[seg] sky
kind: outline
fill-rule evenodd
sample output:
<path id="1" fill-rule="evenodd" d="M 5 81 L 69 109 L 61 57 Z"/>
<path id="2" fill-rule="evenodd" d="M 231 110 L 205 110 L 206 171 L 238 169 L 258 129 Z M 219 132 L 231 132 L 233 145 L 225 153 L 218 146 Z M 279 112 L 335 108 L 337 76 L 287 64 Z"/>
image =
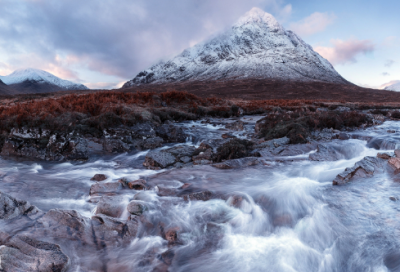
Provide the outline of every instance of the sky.
<path id="1" fill-rule="evenodd" d="M 0 75 L 7 75 L 17 69 L 26 68 L 35 68 L 45 70 L 61 78 L 84 84 L 90 88 L 98 89 L 119 87 L 138 73 L 161 60 L 166 60 L 180 53 L 186 48 L 205 40 L 229 27 L 253 7 L 258 7 L 271 14 L 287 29 L 292 30 L 334 65 L 335 69 L 346 79 L 361 86 L 377 88 L 383 84 L 400 79 L 400 0 L 337 0 L 333 1 L 317 0 L 100 0 L 0 0 Z"/>

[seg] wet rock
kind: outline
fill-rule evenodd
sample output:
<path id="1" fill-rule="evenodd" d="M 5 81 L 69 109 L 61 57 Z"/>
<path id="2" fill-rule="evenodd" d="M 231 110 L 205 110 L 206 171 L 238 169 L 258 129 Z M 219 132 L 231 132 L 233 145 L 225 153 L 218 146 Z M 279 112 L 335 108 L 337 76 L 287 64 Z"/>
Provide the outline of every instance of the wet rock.
<path id="1" fill-rule="evenodd" d="M 388 164 L 393 168 L 396 170 L 400 170 L 400 158 L 396 157 L 397 158 L 391 158 L 388 160 Z"/>
<path id="2" fill-rule="evenodd" d="M 92 185 L 90 189 L 90 193 L 89 193 L 91 196 L 94 195 L 102 194 L 115 193 L 120 190 L 122 189 L 122 184 L 118 182 L 114 182 L 110 183 L 97 183 Z"/>
<path id="3" fill-rule="evenodd" d="M 166 142 L 175 143 L 181 143 L 185 142 L 187 137 L 188 137 L 184 132 L 183 128 L 170 124 L 164 124 L 156 128 L 156 131 L 157 135 L 164 139 Z"/>
<path id="4" fill-rule="evenodd" d="M 396 202 L 398 199 L 395 197 L 392 196 L 388 198 L 391 199 L 389 200 Z"/>
<path id="5" fill-rule="evenodd" d="M 130 149 L 129 145 L 123 142 L 122 140 L 118 139 L 104 139 L 103 142 L 103 150 L 110 153 L 115 153 L 126 152 L 130 150 Z"/>
<path id="6" fill-rule="evenodd" d="M 123 243 L 127 244 L 137 235 L 139 226 L 139 222 L 135 219 L 129 219 L 128 221 L 124 221 L 104 215 L 98 215 L 92 217 L 92 229 L 94 242 L 98 249 L 111 248 L 119 246 Z"/>
<path id="7" fill-rule="evenodd" d="M 135 200 L 133 201 L 132 201 L 128 204 L 127 209 L 129 213 L 135 215 L 139 216 L 143 214 L 143 212 L 147 209 L 145 205 L 144 206 L 144 202 Z"/>
<path id="8" fill-rule="evenodd" d="M 255 165 L 259 164 L 258 158 L 252 157 L 249 157 L 245 158 L 237 159 L 225 161 L 221 163 L 213 164 L 212 166 L 219 169 L 234 169 L 246 167 Z"/>
<path id="9" fill-rule="evenodd" d="M 209 165 L 213 163 L 213 161 L 209 160 L 204 160 L 200 159 L 202 160 L 196 160 L 192 163 L 195 165 Z"/>
<path id="10" fill-rule="evenodd" d="M 188 163 L 192 161 L 192 158 L 188 156 L 184 156 L 180 158 L 180 161 L 184 163 Z"/>
<path id="11" fill-rule="evenodd" d="M 276 148 L 280 146 L 288 145 L 290 141 L 290 139 L 286 137 L 282 137 L 284 138 L 275 139 L 263 142 L 259 144 L 254 146 L 255 149 L 272 148 Z"/>
<path id="12" fill-rule="evenodd" d="M 238 138 L 237 137 L 233 135 L 228 133 L 225 133 L 220 136 L 224 139 L 234 138 Z"/>
<path id="13" fill-rule="evenodd" d="M 165 168 L 172 165 L 176 162 L 176 157 L 171 154 L 163 150 L 159 151 L 149 152 L 146 156 L 145 161 L 143 164 L 146 168 L 155 170 Z"/>
<path id="14" fill-rule="evenodd" d="M 165 237 L 164 237 L 168 242 L 172 244 L 177 242 L 178 238 L 178 230 L 180 229 L 176 228 L 170 228 L 172 229 L 167 229 L 165 232 Z"/>
<path id="15" fill-rule="evenodd" d="M 164 252 L 160 255 L 160 260 L 166 264 L 169 265 L 171 265 L 174 257 L 175 257 L 175 254 L 173 249 L 170 249 Z M 166 269 L 165 271 L 167 271 Z"/>
<path id="16" fill-rule="evenodd" d="M 389 154 L 387 153 L 379 153 L 378 152 L 377 157 L 385 160 L 388 160 L 393 157 Z"/>
<path id="17" fill-rule="evenodd" d="M 84 244 L 93 244 L 90 227 L 90 223 L 88 219 L 83 217 L 77 212 L 74 210 L 64 210 L 54 209 L 49 211 L 42 217 L 39 220 L 38 218 L 36 230 L 42 236 L 47 236 L 49 235 L 54 238 L 64 240 L 62 239 L 74 240 Z"/>
<path id="18" fill-rule="evenodd" d="M 293 220 L 291 215 L 289 214 L 283 214 L 281 215 L 275 216 L 273 220 L 273 225 L 276 227 L 288 226 L 292 226 L 293 224 Z"/>
<path id="19" fill-rule="evenodd" d="M 162 146 L 164 142 L 165 141 L 161 138 L 159 137 L 156 137 L 152 138 L 136 140 L 134 142 L 134 146 L 139 150 L 154 149 Z"/>
<path id="20" fill-rule="evenodd" d="M 14 198 L 9 195 L 0 192 L 0 220 L 10 220 L 20 216 L 24 215 L 31 219 L 35 219 L 39 217 L 44 214 L 44 213 L 37 208 L 26 201 L 18 200 Z"/>
<path id="21" fill-rule="evenodd" d="M 214 161 L 216 162 L 220 162 L 224 160 L 229 160 L 241 158 L 245 157 L 249 157 L 251 153 L 253 150 L 254 143 L 250 141 L 242 139 L 232 139 L 217 148 L 217 152 L 215 152 Z"/>
<path id="22" fill-rule="evenodd" d="M 138 179 L 140 180 L 131 181 L 127 183 L 128 188 L 134 190 L 145 190 L 146 188 L 146 181 L 142 179 Z"/>
<path id="23" fill-rule="evenodd" d="M 97 182 L 106 180 L 107 178 L 107 176 L 103 174 L 96 174 L 89 180 L 93 181 L 97 181 Z"/>
<path id="24" fill-rule="evenodd" d="M 96 212 L 96 214 L 103 214 L 112 217 L 119 218 L 122 214 L 125 208 L 125 206 L 120 202 L 121 198 L 122 197 L 116 196 L 104 196 L 102 197 L 101 197 L 97 205 Z"/>
<path id="25" fill-rule="evenodd" d="M 338 139 L 343 140 L 349 140 L 350 139 L 350 135 L 346 133 L 341 132 L 340 134 L 339 132 Z"/>
<path id="26" fill-rule="evenodd" d="M 337 176 L 333 181 L 333 185 L 342 185 L 350 181 L 355 177 L 372 177 L 375 172 L 382 171 L 384 160 L 376 157 L 365 157 L 364 159 L 356 163 L 353 167 L 349 168 L 346 168 L 345 171 L 337 175 Z"/>
<path id="27" fill-rule="evenodd" d="M 54 161 L 81 160 L 88 160 L 88 143 L 86 139 L 78 137 L 69 137 L 61 135 L 53 135 L 49 137 L 39 138 L 21 138 L 12 136 L 6 139 L 1 152 L 1 155 L 6 156 L 13 156 L 31 158 L 43 160 Z"/>
<path id="28" fill-rule="evenodd" d="M 394 130 L 387 130 L 388 133 L 396 133 L 396 131 Z"/>
<path id="29" fill-rule="evenodd" d="M 213 194 L 209 191 L 202 191 L 204 192 L 199 192 L 187 194 L 182 196 L 185 201 L 197 201 L 195 200 L 202 201 L 207 201 L 213 198 Z"/>
<path id="30" fill-rule="evenodd" d="M 188 158 L 192 157 L 196 149 L 196 148 L 192 146 L 182 145 L 184 146 L 179 146 L 163 150 L 149 152 L 146 156 L 145 161 L 143 164 L 146 167 L 150 169 L 159 169 L 166 168 L 173 165 L 177 162 L 182 161 L 180 160 L 188 161 Z"/>
<path id="31" fill-rule="evenodd" d="M 400 150 L 396 149 L 395 151 L 394 149 L 394 153 L 397 158 L 400 158 Z"/>
<path id="32" fill-rule="evenodd" d="M 131 129 L 133 133 L 133 137 L 136 138 L 142 138 L 140 139 L 147 138 L 152 138 L 156 137 L 156 132 L 153 124 L 149 122 L 144 122 L 146 123 L 139 123 L 134 125 Z"/>
<path id="33" fill-rule="evenodd" d="M 166 188 L 158 186 L 155 187 L 158 197 L 159 196 L 163 196 L 161 197 L 168 196 L 176 196 L 178 192 L 179 191 L 175 188 Z"/>
<path id="34" fill-rule="evenodd" d="M 313 161 L 336 161 L 342 159 L 348 159 L 350 158 L 352 154 L 362 151 L 362 147 L 358 145 L 354 145 L 349 143 L 349 144 L 342 145 L 332 144 L 318 144 L 317 147 L 317 152 L 314 153 L 309 155 L 309 159 Z"/>
<path id="35" fill-rule="evenodd" d="M 244 122 L 240 121 L 236 121 L 236 122 L 226 124 L 225 127 L 228 129 L 236 131 L 240 131 L 244 130 Z"/>
<path id="36" fill-rule="evenodd" d="M 192 161 L 193 160 L 195 164 L 199 164 L 196 162 L 203 160 L 212 161 L 213 159 L 214 153 L 213 153 L 211 148 L 210 148 L 206 150 L 202 152 L 201 152 L 197 155 L 192 157 Z"/>
<path id="37" fill-rule="evenodd" d="M 7 237 L 7 235 L 0 233 L 0 271 L 22 271 L 59 272 L 63 272 L 67 270 L 69 263 L 69 259 L 61 250 L 60 246 L 53 244 L 41 241 L 25 236 L 19 235 L 11 237 Z"/>

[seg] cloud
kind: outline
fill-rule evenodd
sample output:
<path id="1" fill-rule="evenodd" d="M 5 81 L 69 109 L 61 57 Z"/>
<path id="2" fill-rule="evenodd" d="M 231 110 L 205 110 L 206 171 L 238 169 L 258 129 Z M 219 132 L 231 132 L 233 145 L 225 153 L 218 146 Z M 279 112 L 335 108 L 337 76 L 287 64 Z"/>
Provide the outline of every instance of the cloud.
<path id="1" fill-rule="evenodd" d="M 332 40 L 333 47 L 326 47 L 318 46 L 313 49 L 329 61 L 334 65 L 353 63 L 357 62 L 356 57 L 361 54 L 366 54 L 375 51 L 375 45 L 369 40 L 360 40 L 353 38 L 346 41 L 341 40 L 337 39 L 338 40 Z"/>
<path id="2" fill-rule="evenodd" d="M 384 76 L 388 76 L 391 75 L 387 72 L 384 72 L 380 75 Z"/>
<path id="3" fill-rule="evenodd" d="M 396 62 L 393 60 L 388 60 L 386 61 L 384 66 L 389 68 L 390 67 Z"/>
<path id="4" fill-rule="evenodd" d="M 400 83 L 400 80 L 393 80 L 391 81 L 381 85 L 379 88 L 379 89 L 383 89 L 389 86 L 393 85 L 397 83 Z"/>
<path id="5" fill-rule="evenodd" d="M 325 31 L 326 27 L 330 25 L 335 21 L 336 17 L 333 13 L 324 13 L 316 12 L 298 22 L 294 23 L 291 24 L 289 28 L 297 34 L 304 37 L 305 36 L 309 36 L 319 32 Z"/>
<path id="6" fill-rule="evenodd" d="M 78 80 L 80 76 L 72 71 L 87 70 L 117 77 L 117 81 L 131 79 L 140 71 L 161 60 L 180 53 L 194 41 L 201 41 L 232 24 L 243 14 L 255 6 L 281 17 L 288 17 L 291 13 L 291 5 L 283 6 L 281 0 L 177 0 L 170 1 L 160 0 L 119 0 L 117 4 L 114 0 L 90 0 L 46 1 L 42 0 L 28 1 L 0 0 L 0 54 L 9 69 L 31 66 L 36 68 L 49 70 L 62 76 Z"/>

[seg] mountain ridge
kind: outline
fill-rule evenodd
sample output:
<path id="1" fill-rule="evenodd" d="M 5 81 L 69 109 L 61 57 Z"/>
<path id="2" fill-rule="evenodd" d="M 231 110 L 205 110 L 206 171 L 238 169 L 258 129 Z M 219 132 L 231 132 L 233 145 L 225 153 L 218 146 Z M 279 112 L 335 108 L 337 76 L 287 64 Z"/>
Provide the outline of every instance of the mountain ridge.
<path id="1" fill-rule="evenodd" d="M 141 72 L 133 79 L 125 83 L 123 88 L 145 84 L 181 82 L 189 81 L 252 79 L 276 79 L 304 81 L 320 81 L 345 84 L 351 84 L 337 73 L 331 64 L 316 52 L 292 31 L 286 31 L 276 20 L 273 16 L 257 8 L 253 8 L 238 20 L 230 29 L 206 42 L 200 43 L 185 50 L 179 55 L 169 61 L 163 61 Z"/>
<path id="2" fill-rule="evenodd" d="M 42 70 L 31 68 L 27 68 L 25 69 L 19 69 L 7 76 L 0 76 L 0 80 L 1 80 L 11 88 L 15 90 L 20 93 L 37 93 L 50 92 L 64 90 L 84 90 L 89 89 L 82 84 L 78 84 L 67 80 L 64 80 L 53 75 L 52 74 Z"/>

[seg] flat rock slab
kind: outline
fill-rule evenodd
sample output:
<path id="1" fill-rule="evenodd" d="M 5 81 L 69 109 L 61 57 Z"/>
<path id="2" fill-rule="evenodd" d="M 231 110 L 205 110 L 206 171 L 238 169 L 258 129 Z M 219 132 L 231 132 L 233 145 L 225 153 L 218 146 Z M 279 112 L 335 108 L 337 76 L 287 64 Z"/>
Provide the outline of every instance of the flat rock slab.
<path id="1" fill-rule="evenodd" d="M 44 213 L 37 208 L 29 203 L 28 201 L 18 200 L 9 195 L 0 192 L 0 220 L 8 220 L 13 219 L 20 216 L 25 215 L 32 219 L 35 219 Z"/>

